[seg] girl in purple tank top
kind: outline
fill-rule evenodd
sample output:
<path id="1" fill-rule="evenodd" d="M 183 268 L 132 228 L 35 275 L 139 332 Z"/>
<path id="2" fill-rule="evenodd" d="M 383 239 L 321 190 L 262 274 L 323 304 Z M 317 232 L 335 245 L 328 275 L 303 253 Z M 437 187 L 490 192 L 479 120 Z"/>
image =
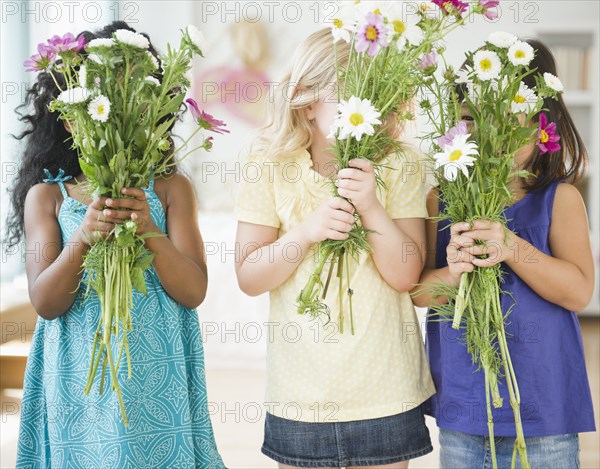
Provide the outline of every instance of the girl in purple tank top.
<path id="1" fill-rule="evenodd" d="M 577 189 L 570 184 L 581 176 L 587 163 L 587 152 L 561 97 L 556 101 L 547 98 L 544 112 L 549 121 L 556 122 L 562 149 L 542 155 L 535 143 L 523 148 L 514 156 L 518 166 L 536 175 L 533 179 L 515 179 L 511 187 L 518 201 L 504 209 L 508 224 L 508 244 L 504 243 L 505 231 L 500 223 L 478 220 L 472 224 L 456 223 L 446 230 L 449 221 L 428 221 L 428 262 L 420 280 L 420 284 L 442 282 L 457 287 L 461 273 L 503 262 L 504 273 L 502 306 L 505 313 L 511 308 L 507 326 L 508 344 L 520 390 L 521 411 L 529 461 L 532 468 L 579 468 L 578 432 L 595 431 L 592 401 L 586 370 L 580 329 L 576 313 L 584 309 L 590 301 L 594 287 L 594 267 L 585 206 Z M 427 348 L 432 374 L 437 392 L 426 404 L 427 413 L 435 417 L 440 430 L 441 468 L 491 468 L 484 381 L 482 374 L 472 362 L 463 340 L 464 330 L 453 330 L 450 322 L 434 320 L 427 321 Z M 500 391 L 505 403 L 493 412 L 498 468 L 510 467 L 515 434 L 514 419 L 505 382 L 501 379 Z M 538 52 L 530 67 L 556 75 L 556 66 L 550 51 L 538 41 L 526 41 Z M 424 307 L 448 299 L 422 294 L 421 287 L 415 287 L 414 304 Z M 444 209 L 435 187 L 428 195 L 428 213 L 433 218 Z M 487 243 L 487 259 L 479 258 L 485 247 L 473 245 L 476 239 Z M 465 112 L 463 120 L 473 120 Z"/>

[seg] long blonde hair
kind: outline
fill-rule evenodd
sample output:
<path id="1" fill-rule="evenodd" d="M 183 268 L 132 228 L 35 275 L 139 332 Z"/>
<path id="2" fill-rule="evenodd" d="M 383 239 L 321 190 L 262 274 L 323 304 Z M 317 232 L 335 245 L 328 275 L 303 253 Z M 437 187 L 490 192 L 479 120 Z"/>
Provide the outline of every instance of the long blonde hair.
<path id="1" fill-rule="evenodd" d="M 283 158 L 302 149 L 307 149 L 312 145 L 313 131 L 312 126 L 306 114 L 306 108 L 317 102 L 324 96 L 337 97 L 336 56 L 339 65 L 343 67 L 347 64 L 350 52 L 350 45 L 344 41 L 338 41 L 334 52 L 333 38 L 330 29 L 323 29 L 308 36 L 297 48 L 292 58 L 290 69 L 282 78 L 270 97 L 267 124 L 260 128 L 251 146 L 251 153 L 267 155 L 272 157 Z"/>

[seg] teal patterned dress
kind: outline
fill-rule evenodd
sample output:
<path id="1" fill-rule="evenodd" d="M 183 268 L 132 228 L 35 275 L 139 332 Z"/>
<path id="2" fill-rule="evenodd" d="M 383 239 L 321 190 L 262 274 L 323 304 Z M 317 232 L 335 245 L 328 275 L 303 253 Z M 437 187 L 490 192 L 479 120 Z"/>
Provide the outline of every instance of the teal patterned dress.
<path id="1" fill-rule="evenodd" d="M 149 468 L 224 468 L 217 450 L 208 411 L 202 338 L 196 311 L 183 307 L 168 295 L 152 267 L 146 273 L 147 297 L 134 290 L 132 317 L 133 330 L 128 337 L 132 361 L 132 378 L 128 380 L 125 355 L 119 369 L 119 379 L 129 420 L 129 427 L 124 426 L 115 394 L 108 387 L 99 395 L 99 374 L 89 395 L 85 396 L 83 390 L 86 383 L 92 344 L 100 313 L 100 304 L 96 296 L 84 298 L 86 275 L 85 271 L 75 302 L 65 314 L 53 320 L 38 319 L 26 368 L 17 459 L 17 468 Z M 61 170 L 56 178 L 50 177 L 43 182 L 58 183 L 64 198 L 58 217 L 64 247 L 84 218 L 87 206 L 69 196 L 62 182 L 68 179 Z M 166 233 L 166 216 L 151 182 L 145 191 L 153 222 Z"/>

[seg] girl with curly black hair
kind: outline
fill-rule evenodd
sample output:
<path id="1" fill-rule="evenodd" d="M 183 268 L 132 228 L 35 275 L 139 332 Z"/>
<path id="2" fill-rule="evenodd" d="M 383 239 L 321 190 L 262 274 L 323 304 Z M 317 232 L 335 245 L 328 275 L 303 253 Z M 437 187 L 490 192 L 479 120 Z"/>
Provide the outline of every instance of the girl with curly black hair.
<path id="1" fill-rule="evenodd" d="M 8 245 L 13 246 L 24 237 L 26 248 L 26 268 L 31 302 L 39 315 L 26 368 L 17 461 L 17 467 L 224 467 L 216 447 L 208 411 L 202 342 L 196 308 L 204 300 L 207 284 L 207 273 L 202 239 L 198 228 L 195 195 L 190 181 L 181 174 L 157 175 L 146 189 L 126 188 L 125 192 L 130 198 L 93 197 L 82 188 L 85 178 L 78 163 L 77 153 L 71 146 L 69 128 L 47 106 L 60 93 L 50 74 L 42 72 L 28 93 L 24 107 L 33 106 L 32 112 L 20 118 L 30 127 L 18 137 L 26 142 L 20 169 L 11 191 L 12 211 L 8 224 Z M 153 232 L 167 235 L 147 238 L 146 246 L 155 254 L 153 265 L 146 274 L 147 297 L 134 290 L 132 312 L 133 331 L 128 334 L 133 373 L 128 379 L 124 355 L 118 370 L 123 399 L 128 410 L 129 426 L 124 425 L 114 392 L 99 393 L 101 379 L 97 379 L 89 395 L 84 394 L 93 342 L 100 313 L 100 303 L 95 293 L 85 294 L 87 274 L 81 267 L 84 255 L 91 245 L 111 233 L 116 225 L 130 219 L 137 220 L 139 234 Z M 133 30 L 125 22 L 114 22 L 96 33 L 84 32 L 85 42 L 98 38 L 109 38 L 119 29 Z M 151 45 L 149 51 L 156 57 L 156 51 Z"/>

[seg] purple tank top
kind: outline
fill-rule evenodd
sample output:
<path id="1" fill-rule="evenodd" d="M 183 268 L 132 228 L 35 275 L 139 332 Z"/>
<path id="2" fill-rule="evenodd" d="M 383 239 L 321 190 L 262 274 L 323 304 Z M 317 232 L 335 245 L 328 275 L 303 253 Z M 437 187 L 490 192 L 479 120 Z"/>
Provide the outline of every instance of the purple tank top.
<path id="1" fill-rule="evenodd" d="M 521 396 L 521 414 L 525 436 L 542 436 L 595 431 L 595 426 L 591 394 L 586 371 L 580 327 L 576 314 L 541 298 L 504 263 L 505 276 L 502 288 L 514 296 L 502 295 L 501 302 L 504 311 L 514 304 L 507 321 L 508 344 Z M 483 371 L 473 365 L 462 338 L 465 332 L 451 329 L 451 321 L 427 320 L 427 351 L 437 392 L 425 405 L 427 413 L 435 417 L 439 427 L 476 435 L 488 435 Z M 505 210 L 508 227 L 545 254 L 551 255 L 549 244 L 549 232 L 554 198 L 559 181 L 555 181 L 544 189 L 530 192 L 522 199 Z M 493 409 L 495 436 L 515 436 L 513 411 L 510 406 L 505 380 L 500 378 L 500 393 L 504 399 L 502 408 Z M 445 220 L 439 223 L 436 247 L 436 268 L 447 266 L 445 255 L 450 236 L 449 229 L 444 229 L 450 222 Z M 522 262 L 535 262 L 528 251 L 518 253 Z"/>

